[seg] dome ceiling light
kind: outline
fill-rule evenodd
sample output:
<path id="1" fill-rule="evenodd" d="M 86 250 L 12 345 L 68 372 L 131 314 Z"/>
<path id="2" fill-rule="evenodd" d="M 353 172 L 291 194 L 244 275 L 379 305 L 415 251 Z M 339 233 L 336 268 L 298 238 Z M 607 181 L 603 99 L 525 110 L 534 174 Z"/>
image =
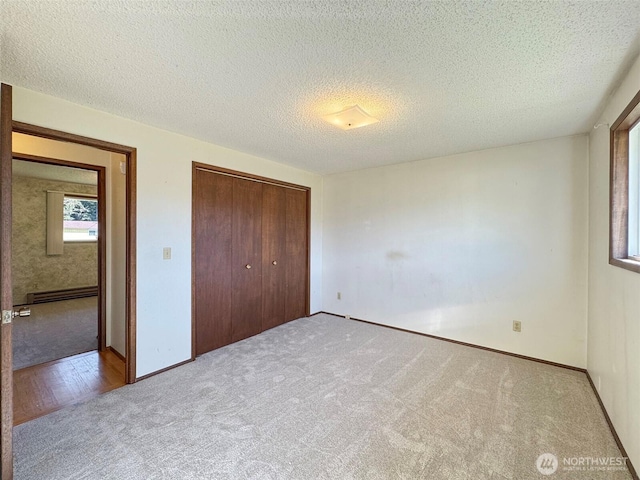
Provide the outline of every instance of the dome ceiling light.
<path id="1" fill-rule="evenodd" d="M 379 120 L 369 115 L 358 105 L 353 105 L 338 112 L 322 116 L 325 121 L 344 130 L 348 130 L 363 127 L 378 122 Z"/>

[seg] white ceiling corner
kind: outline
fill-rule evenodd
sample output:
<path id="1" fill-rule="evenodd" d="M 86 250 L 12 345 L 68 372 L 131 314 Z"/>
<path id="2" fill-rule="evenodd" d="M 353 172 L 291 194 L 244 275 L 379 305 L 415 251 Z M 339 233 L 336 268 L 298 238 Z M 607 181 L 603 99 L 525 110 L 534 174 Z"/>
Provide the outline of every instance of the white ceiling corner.
<path id="1" fill-rule="evenodd" d="M 327 173 L 377 166 L 586 132 L 590 129 L 606 98 L 638 52 L 640 33 L 640 4 L 637 0 L 525 2 L 483 1 L 397 1 L 333 0 L 301 2 L 296 0 L 146 1 L 97 0 L 90 2 L 2 0 L 2 80 L 88 106 L 314 172 Z M 347 132 L 333 127 L 319 117 L 357 103 L 380 122 Z"/>

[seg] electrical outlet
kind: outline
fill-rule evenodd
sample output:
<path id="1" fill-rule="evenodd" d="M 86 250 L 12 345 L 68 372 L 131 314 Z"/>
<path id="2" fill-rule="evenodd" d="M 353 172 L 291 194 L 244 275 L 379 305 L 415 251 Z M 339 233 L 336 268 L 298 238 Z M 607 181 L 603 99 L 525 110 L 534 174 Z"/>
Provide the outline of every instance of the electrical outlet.
<path id="1" fill-rule="evenodd" d="M 171 248 L 169 247 L 164 247 L 163 250 L 163 259 L 166 260 L 170 260 L 171 258 Z"/>
<path id="2" fill-rule="evenodd" d="M 513 331 L 517 332 L 521 332 L 521 322 L 519 321 L 513 321 Z"/>
<path id="3" fill-rule="evenodd" d="M 337 300 L 341 300 L 341 292 L 337 292 Z"/>

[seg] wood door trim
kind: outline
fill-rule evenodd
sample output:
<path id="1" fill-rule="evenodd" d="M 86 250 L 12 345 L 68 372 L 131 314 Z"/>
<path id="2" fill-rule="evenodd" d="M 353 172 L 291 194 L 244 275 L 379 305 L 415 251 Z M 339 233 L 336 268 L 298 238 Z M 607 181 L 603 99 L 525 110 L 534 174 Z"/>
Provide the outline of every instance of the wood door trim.
<path id="1" fill-rule="evenodd" d="M 193 166 L 194 170 L 199 169 L 220 174 L 248 180 L 257 181 L 255 182 L 270 184 L 292 189 L 308 191 L 311 189 L 305 186 L 299 185 L 270 178 L 233 170 L 221 167 L 206 164 L 197 162 L 193 162 Z"/>
<path id="2" fill-rule="evenodd" d="M 127 323 L 125 349 L 125 383 L 136 383 L 137 335 L 136 311 L 137 301 L 137 227 L 136 211 L 137 205 L 137 152 L 136 148 L 132 148 L 126 156 L 126 239 L 126 271 L 125 275 L 126 281 L 126 313 Z"/>
<path id="3" fill-rule="evenodd" d="M 99 303 L 98 314 L 98 347 L 99 351 L 103 351 L 107 350 L 106 341 L 106 270 L 106 239 L 109 235 L 106 220 L 106 168 L 101 166 L 46 157 L 13 152 L 12 159 L 50 165 L 78 168 L 97 172 L 97 184 L 98 218 L 99 232 L 97 244 L 98 256 L 98 299 Z"/>
<path id="4" fill-rule="evenodd" d="M 98 171 L 101 169 L 105 170 L 105 167 L 93 164 L 89 164 L 85 163 L 47 157 L 17 152 L 13 152 L 12 157 L 14 159 L 28 161 L 36 163 L 48 164 L 89 170 Z"/>
<path id="5" fill-rule="evenodd" d="M 17 121 L 12 121 L 12 128 L 14 132 L 21 133 L 43 138 L 90 146 L 101 150 L 128 155 L 131 151 L 135 151 L 135 148 L 101 140 L 79 135 Z"/>
<path id="6" fill-rule="evenodd" d="M 12 135 L 3 135 L 1 132 L 10 132 L 12 123 L 12 89 L 10 85 L 2 84 L 1 89 L 0 143 L 0 195 L 2 196 L 0 216 L 0 262 L 8 268 L 1 268 L 0 285 L 0 310 L 12 310 L 11 243 L 11 217 L 12 191 L 11 187 L 12 161 Z M 13 455 L 12 440 L 13 418 L 13 378 L 12 355 L 12 323 L 0 324 L 0 351 L 2 368 L 0 374 L 0 478 L 8 480 L 13 479 Z"/>
<path id="7" fill-rule="evenodd" d="M 121 360 L 126 363 L 126 361 L 125 356 L 124 356 L 114 348 L 111 346 L 110 346 L 106 349 L 109 351 L 119 358 Z"/>
<path id="8" fill-rule="evenodd" d="M 311 291 L 310 287 L 311 281 L 311 273 L 310 264 L 311 252 L 310 248 L 311 236 L 311 195 L 310 189 L 307 189 L 306 196 L 306 213 L 307 231 L 306 254 L 306 270 L 307 268 L 306 276 L 307 280 L 306 291 L 306 315 L 309 316 L 311 315 L 310 308 L 310 299 Z"/>
<path id="9" fill-rule="evenodd" d="M 137 152 L 136 148 L 105 141 L 21 122 L 12 121 L 12 127 L 14 132 L 55 140 L 88 146 L 111 152 L 125 155 L 126 159 L 126 275 L 126 356 L 125 379 L 126 383 L 134 383 L 136 379 L 136 259 L 137 255 L 136 246 L 136 200 Z"/>
<path id="10" fill-rule="evenodd" d="M 195 320 L 196 312 L 195 304 L 196 300 L 195 288 L 196 278 L 196 264 L 195 260 L 196 254 L 196 181 L 196 163 L 192 161 L 191 198 L 191 266 L 191 334 L 191 361 L 196 360 L 196 324 Z"/>

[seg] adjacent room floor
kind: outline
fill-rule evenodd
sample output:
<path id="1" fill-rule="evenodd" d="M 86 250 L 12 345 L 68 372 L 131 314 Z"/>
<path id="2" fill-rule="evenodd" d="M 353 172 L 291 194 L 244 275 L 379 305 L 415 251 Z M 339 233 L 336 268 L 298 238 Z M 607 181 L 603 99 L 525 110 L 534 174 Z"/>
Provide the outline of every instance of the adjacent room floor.
<path id="1" fill-rule="evenodd" d="M 197 361 L 15 427 L 14 439 L 16 479 L 147 479 L 151 478 L 210 479 L 264 478 L 285 479 L 540 479 L 535 462 L 542 453 L 552 453 L 562 462 L 553 478 L 584 478 L 562 467 L 563 458 L 621 456 L 584 373 L 326 315 L 319 315 L 291 322 L 248 339 L 200 356 Z M 631 479 L 627 469 L 610 471 L 591 471 L 584 479 Z"/>
<path id="2" fill-rule="evenodd" d="M 97 317 L 97 297 L 84 298 L 31 305 L 31 315 L 27 317 L 17 317 L 13 323 L 13 369 L 16 370 L 97 349 L 98 322 Z"/>

